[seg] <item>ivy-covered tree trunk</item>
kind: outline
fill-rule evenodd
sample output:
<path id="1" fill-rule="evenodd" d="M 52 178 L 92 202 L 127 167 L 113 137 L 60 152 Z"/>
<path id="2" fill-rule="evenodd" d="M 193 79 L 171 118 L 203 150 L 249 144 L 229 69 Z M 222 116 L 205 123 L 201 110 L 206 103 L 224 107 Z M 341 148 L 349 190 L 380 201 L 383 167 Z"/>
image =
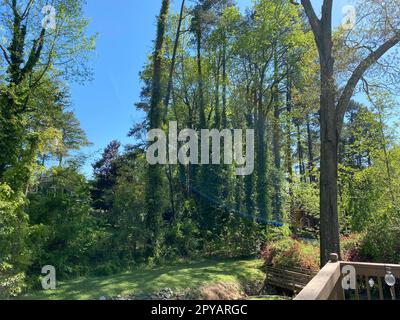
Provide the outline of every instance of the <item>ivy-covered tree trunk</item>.
<path id="1" fill-rule="evenodd" d="M 245 176 L 244 180 L 245 200 L 245 204 L 246 212 L 249 217 L 249 219 L 253 219 L 254 217 L 254 201 L 253 197 L 254 191 L 254 175 L 253 174 Z M 254 128 L 254 124 L 253 117 L 251 114 L 247 114 L 246 117 L 247 127 L 250 128 Z"/>
<path id="2" fill-rule="evenodd" d="M 300 119 L 296 119 L 297 139 L 297 152 L 299 168 L 300 177 L 301 181 L 306 182 L 306 175 L 305 177 L 306 171 L 304 159 L 304 151 L 302 139 L 302 134 L 300 122 Z"/>
<path id="3" fill-rule="evenodd" d="M 307 120 L 306 118 L 307 124 L 307 131 L 308 151 L 308 168 L 310 183 L 312 183 L 316 181 L 316 178 L 313 171 L 314 171 L 314 158 L 312 134 L 311 124 L 309 115 L 307 115 Z"/>
<path id="4" fill-rule="evenodd" d="M 259 92 L 257 111 L 256 130 L 257 147 L 256 156 L 257 163 L 256 164 L 257 181 L 256 183 L 257 191 L 257 195 L 256 199 L 260 217 L 264 221 L 268 219 L 268 193 L 267 170 L 267 155 L 268 149 L 266 139 L 266 124 L 267 118 L 263 107 L 262 88 Z"/>
<path id="5" fill-rule="evenodd" d="M 197 78 L 198 84 L 198 105 L 199 121 L 199 125 L 201 129 L 206 129 L 206 117 L 205 112 L 204 89 L 204 83 L 202 67 L 202 51 L 201 47 L 202 41 L 202 34 L 201 25 L 200 21 L 196 22 L 198 23 L 196 31 L 197 53 L 197 74 L 198 80 Z"/>
<path id="6" fill-rule="evenodd" d="M 227 129 L 228 124 L 227 121 L 227 54 L 226 43 L 223 44 L 222 63 L 222 124 L 224 129 Z"/>
<path id="7" fill-rule="evenodd" d="M 281 139 L 280 116 L 280 96 L 279 92 L 278 67 L 278 62 L 275 56 L 274 61 L 275 85 L 273 89 L 273 117 L 272 140 L 273 158 L 274 162 L 273 183 L 273 193 L 272 204 L 273 218 L 277 221 L 281 220 L 282 201 L 281 196 Z"/>
<path id="8" fill-rule="evenodd" d="M 160 252 L 159 251 L 161 243 L 162 227 L 162 217 L 164 209 L 164 201 L 163 192 L 164 187 L 163 170 L 161 165 L 149 165 L 148 172 L 148 180 L 146 194 L 147 213 L 146 218 L 146 226 L 148 230 L 148 237 L 145 250 L 145 256 L 148 258 L 152 257 L 157 258 Z M 158 19 L 156 44 L 154 54 L 152 88 L 149 117 L 149 129 L 161 129 L 162 125 L 162 92 L 161 83 L 162 73 L 163 51 L 165 33 L 170 4 L 170 0 L 163 0 L 159 18 Z"/>
<path id="9" fill-rule="evenodd" d="M 292 213 L 294 205 L 293 192 L 293 170 L 292 147 L 292 90 L 292 82 L 289 75 L 287 77 L 286 100 L 286 116 L 285 133 L 286 137 L 285 142 L 285 147 L 287 175 L 287 179 L 289 191 L 290 203 L 290 214 Z"/>

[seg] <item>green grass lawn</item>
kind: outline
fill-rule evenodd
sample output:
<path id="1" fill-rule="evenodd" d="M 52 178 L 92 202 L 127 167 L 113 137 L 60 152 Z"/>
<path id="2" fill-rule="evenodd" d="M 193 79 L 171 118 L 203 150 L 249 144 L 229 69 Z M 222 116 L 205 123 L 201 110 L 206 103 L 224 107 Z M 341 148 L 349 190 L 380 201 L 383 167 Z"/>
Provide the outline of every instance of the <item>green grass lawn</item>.
<path id="1" fill-rule="evenodd" d="M 263 280 L 265 275 L 260 268 L 263 262 L 260 260 L 211 260 L 195 262 L 144 270 L 137 270 L 106 277 L 86 277 L 57 283 L 57 290 L 51 291 L 39 291 L 22 297 L 26 299 L 43 300 L 47 299 L 58 300 L 88 300 L 97 299 L 102 296 L 113 297 L 119 295 L 126 296 L 132 294 L 148 294 L 164 288 L 170 288 L 174 290 L 196 288 L 203 284 L 218 282 L 248 282 L 252 281 Z"/>

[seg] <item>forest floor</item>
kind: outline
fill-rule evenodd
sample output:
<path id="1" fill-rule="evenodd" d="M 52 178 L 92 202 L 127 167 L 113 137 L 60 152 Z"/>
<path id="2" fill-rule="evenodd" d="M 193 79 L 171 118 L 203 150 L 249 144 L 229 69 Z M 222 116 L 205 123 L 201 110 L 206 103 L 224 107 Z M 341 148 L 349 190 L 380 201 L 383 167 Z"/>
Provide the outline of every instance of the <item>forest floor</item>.
<path id="1" fill-rule="evenodd" d="M 45 300 L 80 300 L 109 299 L 115 297 L 145 297 L 161 290 L 180 292 L 202 288 L 204 297 L 215 298 L 215 294 L 220 294 L 222 286 L 231 294 L 233 287 L 237 288 L 237 296 L 232 296 L 233 299 L 246 297 L 248 295 L 257 295 L 258 288 L 254 288 L 254 293 L 250 293 L 252 286 L 261 288 L 266 275 L 262 270 L 263 261 L 258 259 L 249 260 L 227 259 L 222 260 L 216 259 L 202 261 L 185 263 L 175 265 L 141 269 L 105 277 L 85 277 L 57 283 L 57 290 L 51 291 L 38 291 L 21 297 L 22 299 Z M 231 297 L 220 297 L 222 299 Z"/>

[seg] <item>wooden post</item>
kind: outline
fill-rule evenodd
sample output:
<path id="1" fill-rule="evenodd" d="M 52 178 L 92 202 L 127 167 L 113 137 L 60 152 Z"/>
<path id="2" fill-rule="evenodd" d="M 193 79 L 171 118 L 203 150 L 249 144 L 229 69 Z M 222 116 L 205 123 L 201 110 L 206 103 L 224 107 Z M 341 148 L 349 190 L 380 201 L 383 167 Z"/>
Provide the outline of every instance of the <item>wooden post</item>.
<path id="1" fill-rule="evenodd" d="M 338 254 L 334 253 L 331 253 L 329 258 L 330 262 L 329 260 L 330 263 L 334 263 L 338 262 L 339 258 Z"/>
<path id="2" fill-rule="evenodd" d="M 372 300 L 371 292 L 369 282 L 368 276 L 365 276 L 365 282 L 367 293 L 367 298 L 369 301 Z"/>
<path id="3" fill-rule="evenodd" d="M 384 300 L 384 296 L 382 284 L 382 278 L 378 276 L 378 282 L 379 296 L 380 300 Z"/>

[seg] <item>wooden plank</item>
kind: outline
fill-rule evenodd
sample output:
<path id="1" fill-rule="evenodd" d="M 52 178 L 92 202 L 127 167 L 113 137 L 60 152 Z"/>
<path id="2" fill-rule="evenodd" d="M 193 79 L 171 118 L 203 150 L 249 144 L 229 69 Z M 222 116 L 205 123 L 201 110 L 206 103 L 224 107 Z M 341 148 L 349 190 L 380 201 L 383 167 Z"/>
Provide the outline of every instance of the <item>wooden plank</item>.
<path id="1" fill-rule="evenodd" d="M 292 277 L 298 280 L 303 281 L 309 281 L 314 277 L 307 275 L 295 273 L 289 271 L 272 269 L 267 269 L 266 271 L 267 275 L 279 276 L 286 277 Z"/>
<path id="2" fill-rule="evenodd" d="M 400 278 L 400 265 L 386 264 L 367 263 L 351 262 L 341 262 L 341 267 L 348 265 L 354 266 L 358 275 L 365 276 L 377 276 L 384 277 L 386 274 L 386 269 L 390 269 L 393 274 L 396 278 Z"/>
<path id="3" fill-rule="evenodd" d="M 315 273 L 297 268 L 279 268 L 268 266 L 266 269 L 267 276 L 266 277 L 266 284 L 275 286 L 289 290 L 291 290 L 295 293 L 302 291 L 306 286 L 313 278 Z"/>
<path id="4" fill-rule="evenodd" d="M 395 287 L 393 286 L 394 287 L 390 287 L 390 291 L 392 296 L 392 300 L 396 300 L 396 296 Z"/>
<path id="5" fill-rule="evenodd" d="M 370 286 L 369 281 L 369 277 L 367 276 L 365 276 L 365 282 L 367 293 L 367 298 L 369 301 L 372 300 Z"/>
<path id="6" fill-rule="evenodd" d="M 312 280 L 312 277 L 299 277 L 295 275 L 291 274 L 279 273 L 269 272 L 268 271 L 267 276 L 274 277 L 279 277 L 283 278 L 294 279 L 299 282 L 303 283 L 307 283 Z"/>
<path id="7" fill-rule="evenodd" d="M 345 297 L 344 290 L 342 286 L 342 275 L 337 282 L 335 287 L 334 290 L 329 298 L 329 300 L 338 300 L 342 301 L 346 300 Z"/>
<path id="8" fill-rule="evenodd" d="M 310 278 L 314 277 L 317 274 L 303 273 L 299 271 L 287 269 L 282 269 L 270 267 L 267 267 L 266 270 L 268 272 L 284 273 L 296 275 L 301 277 L 305 277 Z"/>
<path id="9" fill-rule="evenodd" d="M 337 283 L 340 278 L 340 262 L 334 263 L 329 263 L 319 272 L 317 276 L 313 278 L 309 284 L 298 294 L 295 300 L 328 300 L 337 284 Z"/>
<path id="10" fill-rule="evenodd" d="M 355 296 L 356 300 L 360 300 L 359 291 L 358 285 L 359 287 L 358 277 L 356 276 L 355 292 Z"/>
<path id="11" fill-rule="evenodd" d="M 291 283 L 295 284 L 298 287 L 302 287 L 303 289 L 306 285 L 306 283 L 297 282 L 296 280 L 289 278 L 288 278 L 269 277 L 268 276 L 266 283 L 269 284 L 276 283 L 284 285 L 284 284 Z"/>
<path id="12" fill-rule="evenodd" d="M 346 299 L 344 290 L 342 284 L 343 275 L 341 274 L 340 273 L 340 277 L 337 283 L 336 290 L 338 294 L 337 299 L 338 300 L 345 301 Z"/>
<path id="13" fill-rule="evenodd" d="M 382 278 L 380 277 L 378 277 L 378 282 L 379 298 L 380 300 L 384 300 L 383 288 L 382 283 Z"/>
<path id="14" fill-rule="evenodd" d="M 289 267 L 282 268 L 278 268 L 271 266 L 267 266 L 266 269 L 272 270 L 276 270 L 280 271 L 284 270 L 287 271 L 301 274 L 305 274 L 312 275 L 312 276 L 317 274 L 318 273 L 310 270 L 298 268 L 292 268 L 294 267 L 288 268 Z"/>

